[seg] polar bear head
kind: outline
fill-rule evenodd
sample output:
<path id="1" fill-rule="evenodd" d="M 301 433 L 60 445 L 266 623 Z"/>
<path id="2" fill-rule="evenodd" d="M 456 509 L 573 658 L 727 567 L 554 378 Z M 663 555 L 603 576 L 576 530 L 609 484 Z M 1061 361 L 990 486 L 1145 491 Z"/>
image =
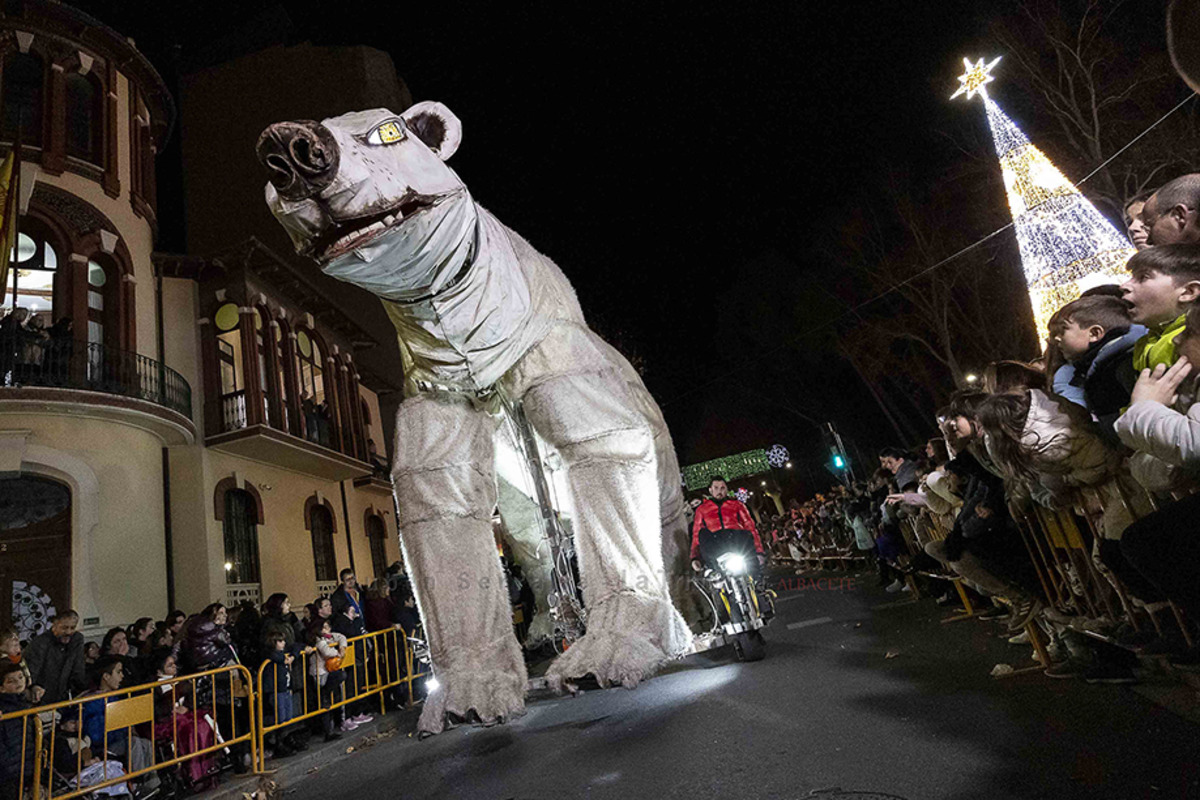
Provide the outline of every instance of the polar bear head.
<path id="1" fill-rule="evenodd" d="M 442 104 L 435 102 L 420 102 L 399 115 L 384 108 L 353 112 L 319 122 L 303 120 L 274 123 L 261 134 L 255 152 L 270 176 L 265 195 L 269 208 L 287 231 L 297 251 L 323 264 L 391 234 L 434 206 L 465 196 L 465 185 L 445 162 L 456 150 L 461 140 L 461 121 Z"/>

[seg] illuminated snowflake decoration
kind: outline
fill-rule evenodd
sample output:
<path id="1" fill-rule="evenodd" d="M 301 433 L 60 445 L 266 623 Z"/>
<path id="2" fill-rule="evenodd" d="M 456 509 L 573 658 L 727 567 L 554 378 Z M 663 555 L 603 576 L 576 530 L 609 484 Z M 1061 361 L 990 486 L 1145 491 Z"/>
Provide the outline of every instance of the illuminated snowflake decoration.
<path id="1" fill-rule="evenodd" d="M 743 487 L 737 489 L 735 493 L 736 498 L 743 503 L 747 502 L 750 496 L 750 494 L 748 490 Z"/>
<path id="2" fill-rule="evenodd" d="M 1119 283 L 1125 279 L 1125 264 L 1135 251 L 1128 241 L 1079 191 L 982 89 L 993 78 L 987 73 L 999 62 L 999 58 L 985 66 L 981 58 L 974 66 L 964 58 L 969 73 L 958 78 L 962 85 L 953 97 L 966 93 L 969 100 L 976 93 L 982 96 L 1009 203 L 1034 316 L 1040 338 L 1048 338 L 1048 320 L 1060 307 L 1079 297 L 1084 289 L 1101 283 Z"/>
<path id="3" fill-rule="evenodd" d="M 27 641 L 48 628 L 51 620 L 57 612 L 52 599 L 39 586 L 16 580 L 12 582 L 12 620 L 20 639 Z"/>
<path id="4" fill-rule="evenodd" d="M 766 452 L 768 462 L 772 467 L 779 468 L 783 467 L 789 459 L 789 452 L 783 445 L 777 444 L 769 448 Z"/>

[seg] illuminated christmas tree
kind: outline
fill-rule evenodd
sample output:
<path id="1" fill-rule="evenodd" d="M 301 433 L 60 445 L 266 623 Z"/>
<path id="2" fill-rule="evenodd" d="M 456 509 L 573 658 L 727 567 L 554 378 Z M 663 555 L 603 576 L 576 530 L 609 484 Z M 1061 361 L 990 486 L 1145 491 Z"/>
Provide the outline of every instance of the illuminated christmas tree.
<path id="1" fill-rule="evenodd" d="M 1054 312 L 1092 286 L 1125 280 L 1125 264 L 1135 251 L 1128 241 L 1076 188 L 989 97 L 985 87 L 994 79 L 989 72 L 1000 62 L 998 58 L 987 64 L 963 59 L 967 71 L 957 78 L 961 85 L 951 99 L 965 94 L 968 99 L 981 95 L 1002 172 L 1039 337 L 1046 339 L 1048 321 Z"/>

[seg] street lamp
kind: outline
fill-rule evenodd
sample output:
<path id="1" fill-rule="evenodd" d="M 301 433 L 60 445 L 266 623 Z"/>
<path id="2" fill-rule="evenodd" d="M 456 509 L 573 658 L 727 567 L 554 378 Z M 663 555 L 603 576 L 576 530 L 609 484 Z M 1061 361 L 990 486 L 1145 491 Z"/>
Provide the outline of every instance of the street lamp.
<path id="1" fill-rule="evenodd" d="M 786 468 L 792 468 L 792 461 L 791 463 L 790 461 L 785 464 Z"/>
<path id="2" fill-rule="evenodd" d="M 978 380 L 978 376 L 972 373 L 965 375 L 965 381 L 969 384 L 975 384 Z"/>

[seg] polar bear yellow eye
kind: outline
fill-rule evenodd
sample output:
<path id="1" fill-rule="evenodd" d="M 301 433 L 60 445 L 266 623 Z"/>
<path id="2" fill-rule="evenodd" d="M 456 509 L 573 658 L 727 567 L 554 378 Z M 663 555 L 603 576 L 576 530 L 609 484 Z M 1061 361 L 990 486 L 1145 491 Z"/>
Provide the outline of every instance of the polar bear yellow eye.
<path id="1" fill-rule="evenodd" d="M 390 120 L 379 125 L 368 134 L 366 138 L 367 143 L 373 145 L 379 145 L 390 144 L 401 141 L 405 138 L 405 132 L 401 122 L 398 120 Z"/>

